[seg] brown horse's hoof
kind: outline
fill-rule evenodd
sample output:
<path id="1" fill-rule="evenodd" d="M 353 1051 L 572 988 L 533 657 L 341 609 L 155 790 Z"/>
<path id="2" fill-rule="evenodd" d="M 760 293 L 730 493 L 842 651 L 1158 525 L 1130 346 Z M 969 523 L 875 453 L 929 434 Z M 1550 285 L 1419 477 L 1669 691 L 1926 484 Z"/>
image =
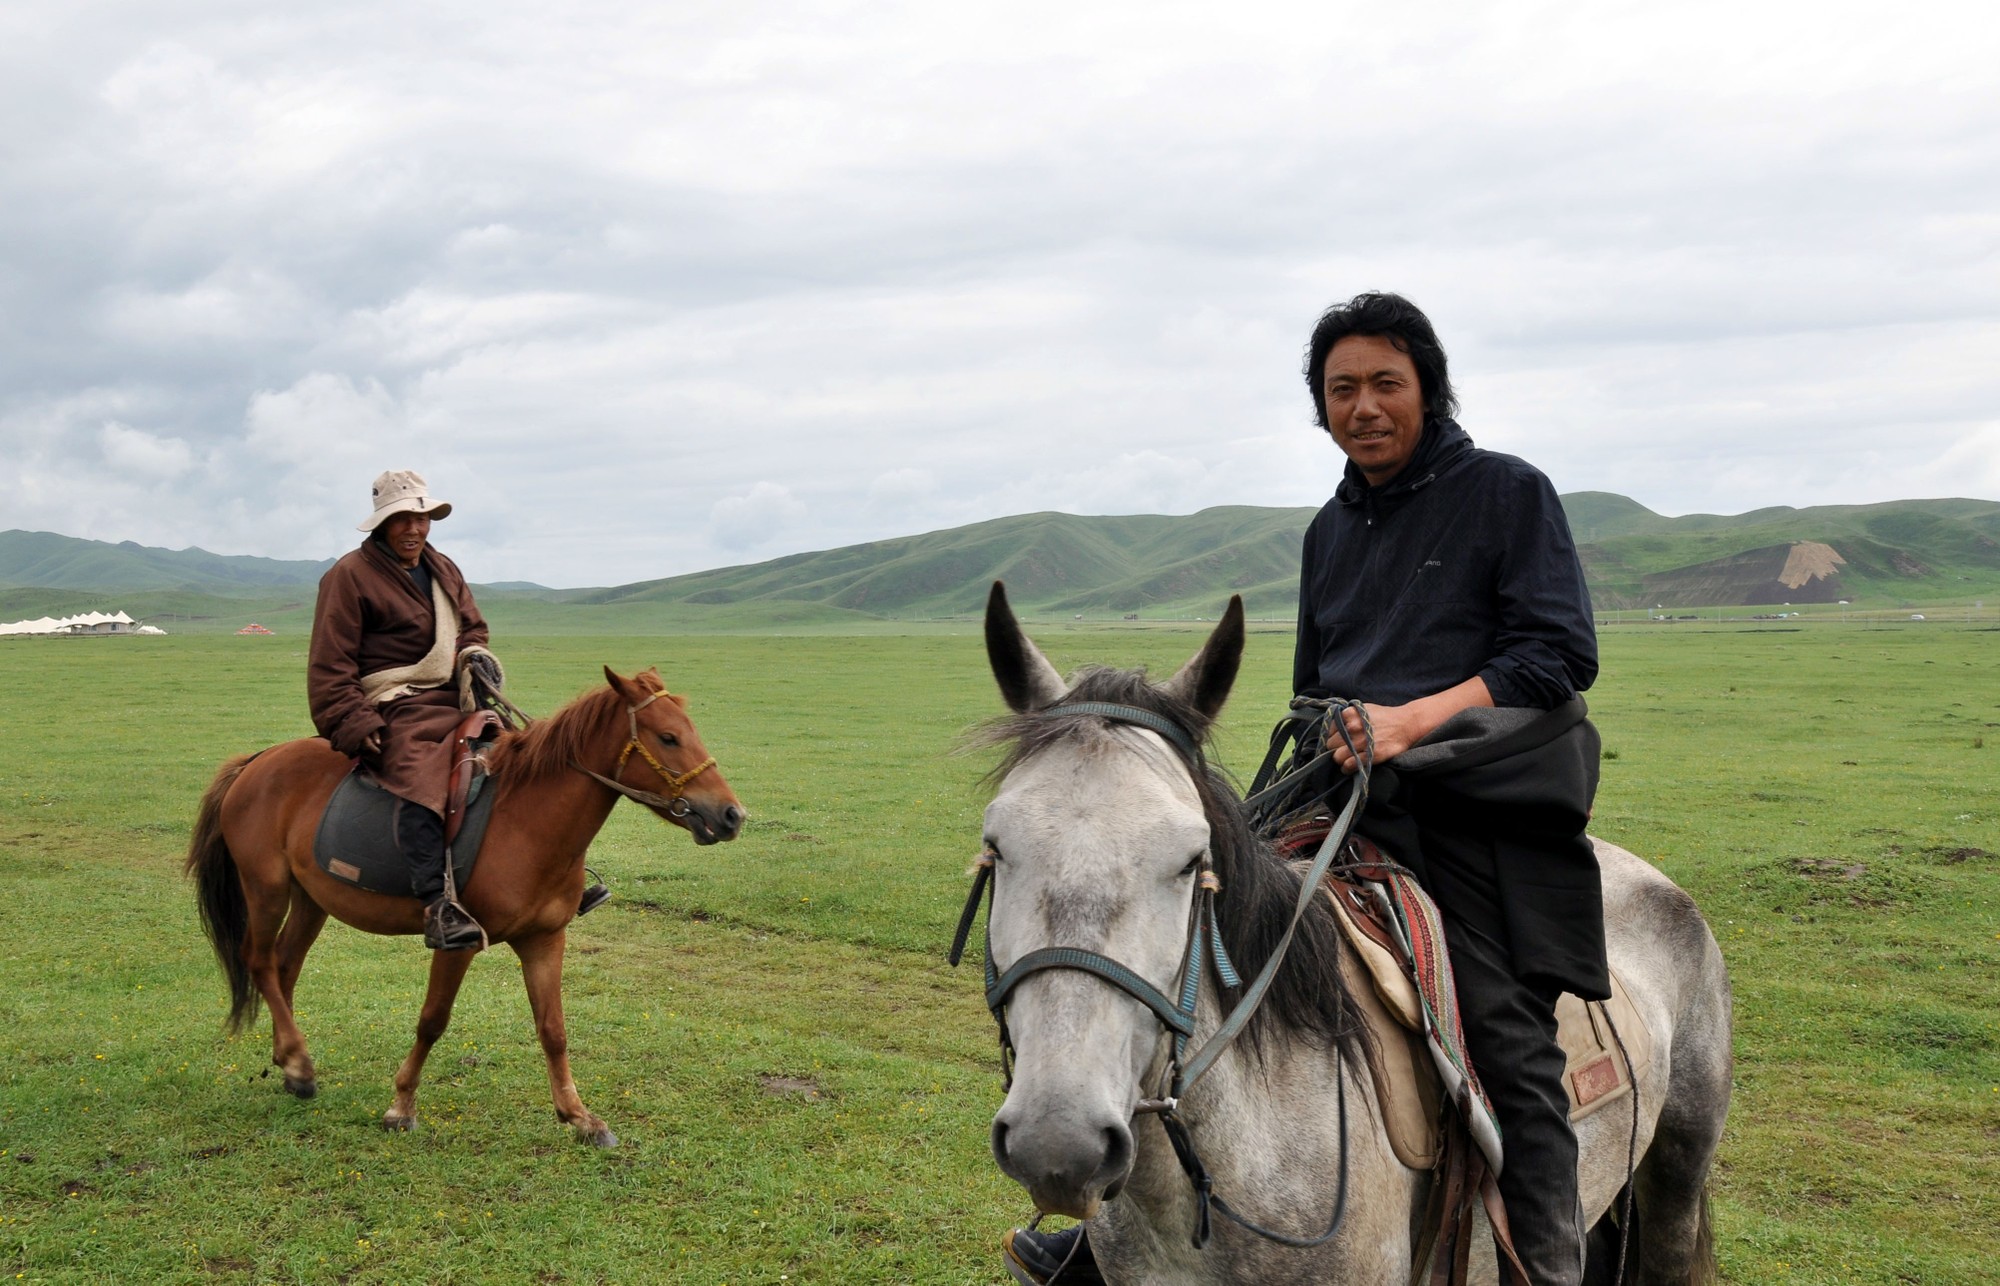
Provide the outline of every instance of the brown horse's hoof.
<path id="1" fill-rule="evenodd" d="M 401 1115 L 390 1112 L 384 1114 L 381 1122 L 384 1129 L 395 1132 L 408 1132 L 414 1129 L 416 1122 L 414 1117 Z"/>
<path id="2" fill-rule="evenodd" d="M 297 1078 L 287 1075 L 283 1081 L 284 1089 L 302 1100 L 312 1099 L 317 1094 L 317 1084 L 316 1079 L 306 1078 Z"/>
<path id="3" fill-rule="evenodd" d="M 592 1146 L 601 1149 L 608 1149 L 617 1147 L 619 1142 L 615 1135 L 605 1126 L 600 1125 L 595 1131 L 580 1133 L 579 1137 Z"/>

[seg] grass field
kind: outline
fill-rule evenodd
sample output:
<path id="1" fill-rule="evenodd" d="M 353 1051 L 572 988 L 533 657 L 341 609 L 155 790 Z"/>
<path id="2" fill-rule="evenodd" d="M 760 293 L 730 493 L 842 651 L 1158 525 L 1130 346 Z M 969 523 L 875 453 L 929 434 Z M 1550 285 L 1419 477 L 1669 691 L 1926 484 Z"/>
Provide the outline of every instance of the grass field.
<path id="1" fill-rule="evenodd" d="M 177 869 L 196 798 L 224 755 L 309 732 L 302 697 L 303 636 L 5 641 L 0 658 L 0 1276 L 30 1282 L 1000 1282 L 995 1239 L 1027 1206 L 989 1161 L 985 1129 L 1001 1093 L 977 975 L 941 961 L 979 831 L 986 758 L 951 753 L 960 732 L 998 706 L 973 628 L 887 635 L 808 637 L 501 637 L 516 699 L 544 711 L 596 681 L 598 665 L 661 665 L 754 817 L 734 846 L 704 849 L 628 805 L 614 813 L 591 858 L 620 896 L 572 930 L 567 992 L 572 1056 L 584 1097 L 625 1141 L 610 1153 L 576 1146 L 554 1120 L 517 973 L 505 951 L 478 963 L 431 1065 L 412 1136 L 377 1128 L 424 984 L 421 948 L 330 926 L 300 984 L 300 1019 L 320 1065 L 321 1095 L 302 1104 L 267 1075 L 269 1026 L 224 1038 L 225 993 Z M 1607 748 L 1595 830 L 1658 862 L 1701 901 L 1727 953 L 1736 987 L 1738 1088 L 1716 1187 L 1720 1250 L 1730 1282 L 1978 1283 L 1996 1280 L 2000 1221 L 2000 632 L 1942 624 L 1846 626 L 1821 621 L 1806 629 L 1614 628 L 1593 702 Z M 1290 634 L 1258 632 L 1222 735 L 1225 760 L 1245 773 L 1286 693 Z M 1041 627 L 1038 636 L 1061 667 L 1096 659 L 1171 669 L 1200 642 L 1192 631 Z"/>

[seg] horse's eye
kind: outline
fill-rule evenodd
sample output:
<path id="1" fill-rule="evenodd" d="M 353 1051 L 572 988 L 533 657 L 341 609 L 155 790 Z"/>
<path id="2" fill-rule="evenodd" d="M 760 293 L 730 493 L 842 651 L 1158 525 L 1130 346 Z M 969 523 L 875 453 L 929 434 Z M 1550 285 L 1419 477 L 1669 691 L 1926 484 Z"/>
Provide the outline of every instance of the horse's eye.
<path id="1" fill-rule="evenodd" d="M 997 844 L 989 838 L 983 841 L 982 856 L 990 859 L 996 863 L 1002 860 L 1002 854 Z"/>
<path id="2" fill-rule="evenodd" d="M 1206 854 L 1202 853 L 1195 853 L 1181 870 L 1179 875 L 1183 878 L 1193 875 L 1199 868 Z"/>
<path id="3" fill-rule="evenodd" d="M 677 748 L 680 744 L 678 738 L 670 734 L 656 733 L 656 735 L 664 747 L 671 748 Z"/>

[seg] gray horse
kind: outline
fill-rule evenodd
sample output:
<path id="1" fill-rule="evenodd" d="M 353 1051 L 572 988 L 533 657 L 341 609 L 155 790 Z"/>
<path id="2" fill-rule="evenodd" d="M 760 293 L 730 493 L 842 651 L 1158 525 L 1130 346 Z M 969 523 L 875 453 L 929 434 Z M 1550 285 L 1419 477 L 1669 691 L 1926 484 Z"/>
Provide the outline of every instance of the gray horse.
<path id="1" fill-rule="evenodd" d="M 1409 1283 L 1432 1174 L 1403 1166 L 1389 1148 L 1368 1069 L 1369 1048 L 1337 966 L 1348 948 L 1318 899 L 1303 920 L 1260 1012 L 1178 1104 L 1175 1114 L 1227 1205 L 1261 1226 L 1305 1239 L 1320 1235 L 1340 1208 L 1338 1233 L 1315 1248 L 1286 1247 L 1218 1217 L 1204 1249 L 1193 1245 L 1198 1202 L 1156 1111 L 1175 1042 L 1156 1005 L 1086 964 L 1042 968 L 1016 980 L 1001 998 L 1013 1057 L 1011 1086 L 991 1129 L 995 1159 L 1043 1211 L 1086 1220 L 1101 1273 L 1112 1283 Z M 984 824 L 992 877 L 987 959 L 1002 972 L 1034 951 L 1061 947 L 1122 968 L 1163 997 L 1178 994 L 1204 871 L 1220 879 L 1216 929 L 1245 980 L 1262 967 L 1290 919 L 1301 876 L 1251 836 L 1233 792 L 1202 759 L 1172 745 L 1182 728 L 1198 743 L 1228 697 L 1245 639 L 1236 600 L 1202 650 L 1163 686 L 1130 671 L 1086 668 L 1066 683 L 1022 631 L 996 583 L 985 623 L 989 658 L 1012 717 L 995 726 L 990 738 L 1009 747 Z M 1599 841 L 1609 954 L 1655 1036 L 1636 1111 L 1621 1103 L 1578 1121 L 1582 1200 L 1593 1223 L 1615 1204 L 1637 1156 L 1626 1281 L 1682 1284 L 1713 1280 L 1706 1186 L 1730 1098 L 1730 991 L 1718 947 L 1691 899 L 1643 860 Z M 1203 966 L 1190 1046 L 1198 1047 L 1225 1019 L 1237 989 L 1220 990 L 1216 968 Z M 1101 702 L 1166 720 L 1168 736 L 1132 720 L 1074 708 Z M 1497 1279 L 1483 1235 L 1474 1279 Z M 1593 1273 L 1601 1273 L 1601 1236 L 1593 1239 Z"/>

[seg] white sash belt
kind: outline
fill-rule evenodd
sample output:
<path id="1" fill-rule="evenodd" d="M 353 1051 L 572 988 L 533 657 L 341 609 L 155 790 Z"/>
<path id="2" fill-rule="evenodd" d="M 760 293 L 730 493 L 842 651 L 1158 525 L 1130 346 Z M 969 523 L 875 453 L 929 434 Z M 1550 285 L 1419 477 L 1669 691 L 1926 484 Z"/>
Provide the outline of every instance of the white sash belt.
<path id="1" fill-rule="evenodd" d="M 361 676 L 360 682 L 365 696 L 374 704 L 381 705 L 413 693 L 442 686 L 452 681 L 458 634 L 458 614 L 454 604 L 437 577 L 433 575 L 431 587 L 436 624 L 436 636 L 433 646 L 423 658 L 414 664 L 381 670 Z"/>

